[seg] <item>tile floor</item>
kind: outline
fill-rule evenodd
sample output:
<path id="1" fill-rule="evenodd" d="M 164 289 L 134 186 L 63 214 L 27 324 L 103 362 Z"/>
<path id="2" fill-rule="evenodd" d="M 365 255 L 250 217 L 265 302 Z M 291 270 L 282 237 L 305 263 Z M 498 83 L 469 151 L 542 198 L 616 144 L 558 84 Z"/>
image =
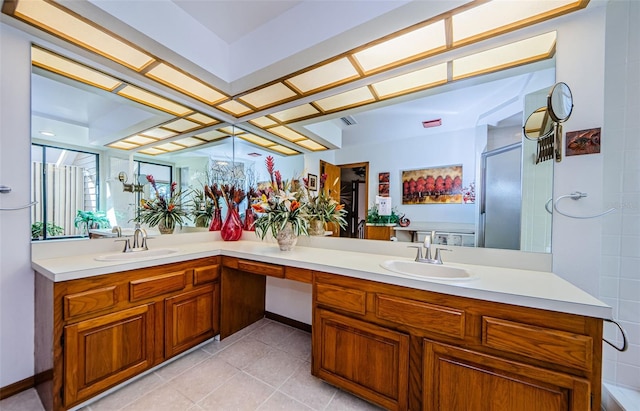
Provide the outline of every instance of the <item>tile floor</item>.
<path id="1" fill-rule="evenodd" d="M 301 410 L 381 410 L 376 407 L 317 379 L 310 374 L 311 347 L 310 334 L 270 320 L 264 319 L 222 341 L 214 341 L 106 396 L 84 407 L 80 411 L 143 411 L 158 410 L 162 411 L 241 410 Z M 43 411 L 35 390 L 31 389 L 4 400 L 0 401 L 0 411 Z"/>

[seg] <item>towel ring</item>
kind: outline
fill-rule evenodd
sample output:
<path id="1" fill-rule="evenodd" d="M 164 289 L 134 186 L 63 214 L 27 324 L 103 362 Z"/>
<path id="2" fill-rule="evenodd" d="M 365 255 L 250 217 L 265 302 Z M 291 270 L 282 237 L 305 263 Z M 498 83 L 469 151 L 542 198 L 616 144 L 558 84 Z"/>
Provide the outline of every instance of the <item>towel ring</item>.
<path id="1" fill-rule="evenodd" d="M 620 352 L 625 352 L 628 348 L 628 339 L 625 331 L 619 323 L 614 320 L 610 319 L 605 319 L 605 321 L 612 323 L 616 325 L 620 331 L 623 337 L 623 344 L 621 348 L 617 346 L 611 342 L 604 338 L 603 339 L 604 343 L 605 342 L 615 349 Z"/>
<path id="2" fill-rule="evenodd" d="M 24 209 L 29 208 L 37 204 L 38 202 L 36 201 L 34 201 L 30 203 L 29 204 L 17 207 L 1 208 L 0 207 L 0 211 L 12 211 Z"/>

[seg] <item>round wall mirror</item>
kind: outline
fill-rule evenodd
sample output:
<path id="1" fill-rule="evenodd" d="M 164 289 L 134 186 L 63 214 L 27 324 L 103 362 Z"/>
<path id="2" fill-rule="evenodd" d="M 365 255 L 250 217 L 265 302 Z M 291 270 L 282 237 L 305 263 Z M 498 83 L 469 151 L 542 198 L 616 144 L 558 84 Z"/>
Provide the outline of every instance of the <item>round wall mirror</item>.
<path id="1" fill-rule="evenodd" d="M 524 128 L 524 133 L 525 137 L 531 140 L 538 140 L 551 134 L 553 130 L 553 122 L 546 107 L 540 107 L 530 114 L 525 123 Z"/>
<path id="2" fill-rule="evenodd" d="M 573 102 L 571 90 L 567 84 L 563 82 L 559 82 L 553 86 L 547 98 L 547 102 L 549 114 L 554 121 L 559 122 L 564 122 L 570 117 L 573 107 Z"/>

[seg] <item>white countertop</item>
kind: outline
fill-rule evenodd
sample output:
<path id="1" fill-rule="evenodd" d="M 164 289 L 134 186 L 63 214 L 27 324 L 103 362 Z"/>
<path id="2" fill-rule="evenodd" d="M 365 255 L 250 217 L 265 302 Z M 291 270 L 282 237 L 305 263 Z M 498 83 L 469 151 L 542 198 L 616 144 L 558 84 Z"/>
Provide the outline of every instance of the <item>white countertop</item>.
<path id="1" fill-rule="evenodd" d="M 155 256 L 130 262 L 116 261 L 95 261 L 96 257 L 119 252 L 102 250 L 95 252 L 84 252 L 72 255 L 34 259 L 32 263 L 33 269 L 53 281 L 57 282 L 176 262 L 217 255 L 223 255 L 303 268 L 458 296 L 606 319 L 612 318 L 612 308 L 553 273 L 541 271 L 445 262 L 445 265 L 464 268 L 476 277 L 471 280 L 422 280 L 389 271 L 379 266 L 383 261 L 391 259 L 412 259 L 395 255 L 340 250 L 298 245 L 293 251 L 281 252 L 275 243 L 243 240 L 235 242 L 213 241 L 208 239 L 204 241 L 193 241 L 167 245 L 149 243 L 150 248 L 176 248 L 175 253 L 162 257 Z"/>

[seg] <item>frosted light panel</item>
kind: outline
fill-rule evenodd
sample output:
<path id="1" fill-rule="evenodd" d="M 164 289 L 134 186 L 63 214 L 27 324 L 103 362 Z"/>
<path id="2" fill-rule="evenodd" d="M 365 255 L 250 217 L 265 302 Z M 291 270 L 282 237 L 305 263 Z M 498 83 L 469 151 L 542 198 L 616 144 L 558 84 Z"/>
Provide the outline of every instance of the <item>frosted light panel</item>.
<path id="1" fill-rule="evenodd" d="M 201 133 L 196 135 L 196 137 L 201 138 L 207 141 L 211 141 L 222 138 L 227 136 L 227 134 L 214 130 L 212 130 L 207 132 Z"/>
<path id="2" fill-rule="evenodd" d="M 152 143 L 158 141 L 155 139 L 138 135 L 124 139 L 123 141 L 133 143 L 139 145 L 144 145 Z"/>
<path id="3" fill-rule="evenodd" d="M 277 83 L 258 90 L 238 98 L 241 100 L 253 106 L 259 108 L 274 104 L 297 95 L 294 91 L 282 83 Z"/>
<path id="4" fill-rule="evenodd" d="M 239 116 L 243 114 L 249 113 L 253 111 L 246 106 L 236 101 L 232 100 L 225 103 L 218 105 L 217 107 L 226 111 L 236 116 Z"/>
<path id="5" fill-rule="evenodd" d="M 15 15 L 25 19 L 40 27 L 59 34 L 73 42 L 135 70 L 139 71 L 154 60 L 152 57 L 140 51 L 66 12 L 42 0 L 23 0 L 18 2 Z"/>
<path id="6" fill-rule="evenodd" d="M 271 114 L 271 116 L 282 122 L 286 122 L 307 116 L 308 116 L 320 113 L 312 105 L 308 104 L 303 105 L 299 106 Z"/>
<path id="7" fill-rule="evenodd" d="M 268 131 L 286 139 L 293 142 L 301 140 L 306 138 L 306 137 L 287 127 L 283 126 L 278 126 L 269 129 Z"/>
<path id="8" fill-rule="evenodd" d="M 283 154 L 290 155 L 299 154 L 299 152 L 288 147 L 280 145 L 277 145 L 269 147 L 270 150 L 273 150 L 279 152 Z"/>
<path id="9" fill-rule="evenodd" d="M 447 81 L 447 64 L 443 63 L 438 65 L 419 70 L 376 83 L 375 82 L 372 86 L 379 97 L 384 98 L 399 95 L 444 83 Z"/>
<path id="10" fill-rule="evenodd" d="M 188 137 L 186 138 L 174 141 L 177 145 L 178 144 L 188 147 L 192 147 L 200 145 L 205 143 L 205 141 L 199 139 L 194 137 Z"/>
<path id="11" fill-rule="evenodd" d="M 165 124 L 161 125 L 161 127 L 167 129 L 172 130 L 178 132 L 184 132 L 189 130 L 193 130 L 193 129 L 202 127 L 201 124 L 190 121 L 186 119 L 178 119 L 178 120 Z"/>
<path id="12" fill-rule="evenodd" d="M 164 63 L 161 63 L 144 74 L 169 86 L 199 99 L 209 104 L 214 104 L 228 98 L 228 97 L 209 86 L 201 82 L 196 80 L 189 76 Z"/>
<path id="13" fill-rule="evenodd" d="M 239 137 L 239 138 L 260 146 L 265 147 L 273 146 L 275 143 L 271 141 L 256 135 L 252 134 L 242 134 L 237 136 Z"/>
<path id="14" fill-rule="evenodd" d="M 128 85 L 120 90 L 117 94 L 150 106 L 178 116 L 184 115 L 190 112 L 190 109 L 146 91 L 130 85 Z"/>
<path id="15" fill-rule="evenodd" d="M 458 79 L 485 72 L 493 71 L 524 63 L 527 63 L 551 57 L 555 43 L 556 36 L 556 32 L 552 32 L 496 48 L 458 59 L 453 60 L 453 78 Z"/>
<path id="16" fill-rule="evenodd" d="M 188 116 L 187 118 L 205 125 L 210 125 L 218 123 L 219 121 L 210 117 L 207 116 L 201 113 L 195 113 L 193 114 Z"/>
<path id="17" fill-rule="evenodd" d="M 265 116 L 261 117 L 260 117 L 250 120 L 249 122 L 257 126 L 262 128 L 272 126 L 278 124 L 275 121 Z"/>
<path id="18" fill-rule="evenodd" d="M 32 63 L 37 66 L 42 68 L 65 76 L 108 91 L 112 91 L 122 83 L 118 80 L 74 62 L 61 57 L 57 55 L 35 47 L 31 47 L 32 59 Z"/>
<path id="19" fill-rule="evenodd" d="M 139 147 L 139 145 L 122 141 L 117 141 L 119 142 L 115 142 L 108 145 L 109 147 L 127 150 Z"/>
<path id="20" fill-rule="evenodd" d="M 287 82 L 291 84 L 301 92 L 306 93 L 333 85 L 342 82 L 358 78 L 359 74 L 347 58 L 342 58 L 288 79 Z"/>
<path id="21" fill-rule="evenodd" d="M 327 148 L 322 145 L 312 140 L 308 139 L 304 140 L 302 140 L 295 143 L 310 150 L 316 151 L 320 150 L 324 150 Z"/>
<path id="22" fill-rule="evenodd" d="M 139 134 L 142 134 L 146 136 L 153 137 L 159 139 L 165 139 L 176 135 L 177 133 L 167 130 L 159 128 L 155 128 L 153 129 L 147 130 Z"/>
<path id="23" fill-rule="evenodd" d="M 368 48 L 362 51 L 355 53 L 354 56 L 366 74 L 382 67 L 396 65 L 408 60 L 414 59 L 424 54 L 432 53 L 440 49 L 444 49 L 446 45 L 444 21 L 439 21 L 434 23 Z"/>
<path id="24" fill-rule="evenodd" d="M 327 111 L 337 110 L 338 109 L 356 105 L 375 101 L 375 99 L 368 87 L 362 87 L 357 89 L 356 89 L 323 99 L 319 100 L 315 102 L 322 110 Z"/>
<path id="25" fill-rule="evenodd" d="M 581 2 L 573 0 L 540 0 L 534 1 L 494 0 L 487 3 L 457 14 L 452 17 L 453 27 L 453 43 L 494 30 L 498 30 L 517 23 L 527 24 L 526 20 L 570 5 L 575 7 Z"/>
<path id="26" fill-rule="evenodd" d="M 140 150 L 139 153 L 150 155 L 154 155 L 163 154 L 167 152 L 156 148 L 150 147 L 152 148 L 147 148 L 143 150 Z"/>

